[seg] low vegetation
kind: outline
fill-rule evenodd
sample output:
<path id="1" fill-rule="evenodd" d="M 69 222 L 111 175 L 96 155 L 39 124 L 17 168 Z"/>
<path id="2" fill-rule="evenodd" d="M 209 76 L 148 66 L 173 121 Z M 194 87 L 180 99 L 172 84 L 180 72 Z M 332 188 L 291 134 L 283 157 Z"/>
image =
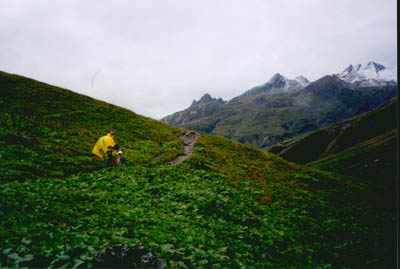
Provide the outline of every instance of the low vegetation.
<path id="1" fill-rule="evenodd" d="M 381 192 L 374 192 L 368 184 L 355 178 L 325 172 L 288 162 L 275 155 L 263 152 L 251 146 L 214 136 L 204 134 L 196 141 L 194 154 L 176 167 L 163 165 L 182 152 L 181 130 L 135 114 L 127 110 L 45 84 L 0 72 L 0 100 L 2 104 L 0 144 L 1 155 L 0 172 L 0 267 L 90 268 L 102 262 L 98 253 L 111 243 L 139 244 L 152 251 L 157 257 L 165 260 L 168 268 L 342 268 L 357 268 L 361 267 L 388 268 L 394 267 L 396 262 L 396 215 Z M 90 152 L 96 140 L 111 128 L 116 131 L 116 139 L 125 151 L 130 165 L 125 167 L 102 168 L 102 162 L 92 159 Z M 58 121 L 44 120 L 45 116 L 58 114 Z M 25 111 L 35 111 L 36 119 L 29 118 Z M 73 112 L 81 109 L 80 115 L 75 117 Z"/>

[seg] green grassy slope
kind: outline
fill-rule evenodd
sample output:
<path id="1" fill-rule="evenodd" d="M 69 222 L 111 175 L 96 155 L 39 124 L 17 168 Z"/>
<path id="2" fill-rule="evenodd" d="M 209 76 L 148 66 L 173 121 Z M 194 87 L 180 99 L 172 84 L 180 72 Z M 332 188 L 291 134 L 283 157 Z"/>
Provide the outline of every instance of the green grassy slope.
<path id="1" fill-rule="evenodd" d="M 0 209 L 0 267 L 42 267 L 63 268 L 91 267 L 100 261 L 95 255 L 110 243 L 140 244 L 149 249 L 158 257 L 165 259 L 169 268 L 231 268 L 248 267 L 263 268 L 350 268 L 361 267 L 390 268 L 395 266 L 396 258 L 396 216 L 388 196 L 371 190 L 371 186 L 350 177 L 336 175 L 288 162 L 275 155 L 216 136 L 202 135 L 195 145 L 195 153 L 176 167 L 162 165 L 163 161 L 152 163 L 152 158 L 162 151 L 168 151 L 169 160 L 181 150 L 181 144 L 175 139 L 182 131 L 114 106 L 52 86 L 17 76 L 1 73 L 1 102 L 7 109 L 2 112 L 1 146 Z M 110 128 L 115 129 L 118 141 L 127 152 L 133 166 L 102 169 L 90 156 L 90 151 L 97 138 Z M 85 108 L 80 116 L 68 120 L 75 110 Z M 37 115 L 32 119 L 28 115 Z"/>
<path id="2" fill-rule="evenodd" d="M 64 179 L 43 178 L 35 180 L 2 182 L 0 206 L 1 222 L 1 247 L 0 261 L 3 266 L 48 266 L 55 267 L 80 265 L 87 268 L 96 263 L 96 254 L 111 242 L 131 244 L 139 243 L 166 260 L 169 268 L 202 267 L 275 267 L 280 268 L 329 267 L 392 267 L 395 262 L 395 214 L 385 203 L 374 203 L 379 197 L 366 186 L 350 179 L 332 175 L 289 163 L 271 154 L 264 155 L 258 150 L 216 137 L 208 136 L 198 143 L 194 160 L 189 158 L 178 167 L 153 165 L 107 169 L 91 173 L 79 173 Z M 266 184 L 264 188 L 246 176 L 246 169 L 264 171 L 265 175 L 259 175 L 255 178 Z M 193 167 L 210 162 L 212 154 L 217 165 L 199 170 Z M 245 175 L 232 174 L 239 160 Z M 242 156 L 261 157 L 260 160 L 246 161 Z M 210 154 L 201 155 L 205 147 L 210 149 Z M 223 164 L 223 156 L 234 156 Z M 263 167 L 257 167 L 264 161 L 269 162 Z M 222 170 L 222 174 L 211 170 Z"/>
<path id="3" fill-rule="evenodd" d="M 182 165 L 183 167 L 202 168 L 208 171 L 223 172 L 234 185 L 240 183 L 240 179 L 248 175 L 262 187 L 264 194 L 260 201 L 268 206 L 268 211 L 278 214 L 273 217 L 281 220 L 285 228 L 292 227 L 286 231 L 291 235 L 285 238 L 285 242 L 293 240 L 297 246 L 292 245 L 286 250 L 297 252 L 284 257 L 294 259 L 294 267 L 305 267 L 305 260 L 296 265 L 299 258 L 298 254 L 304 258 L 313 260 L 308 266 L 314 267 L 320 267 L 329 260 L 334 268 L 339 267 L 366 267 L 388 262 L 387 266 L 393 266 L 395 242 L 393 235 L 395 231 L 396 207 L 394 199 L 396 192 L 392 185 L 382 181 L 368 182 L 361 181 L 357 178 L 323 172 L 285 161 L 272 153 L 263 155 L 252 146 L 244 145 L 218 137 L 206 135 L 199 139 L 195 155 Z M 384 250 L 379 247 L 371 247 L 375 244 L 380 245 Z M 381 260 L 378 256 L 385 257 L 386 261 Z M 359 249 L 362 245 L 365 251 Z M 371 254 L 376 251 L 380 253 Z"/>
<path id="4" fill-rule="evenodd" d="M 137 164 L 148 162 L 163 151 L 168 152 L 162 160 L 172 159 L 183 150 L 182 143 L 177 138 L 182 131 L 159 122 L 136 114 L 128 110 L 63 89 L 20 76 L 0 72 L 0 154 L 2 158 L 0 165 L 0 177 L 7 180 L 31 178 L 43 176 L 63 176 L 81 171 L 97 169 L 102 166 L 102 162 L 94 162 L 91 151 L 98 138 L 104 135 L 112 128 L 115 132 L 115 139 L 131 162 Z"/>

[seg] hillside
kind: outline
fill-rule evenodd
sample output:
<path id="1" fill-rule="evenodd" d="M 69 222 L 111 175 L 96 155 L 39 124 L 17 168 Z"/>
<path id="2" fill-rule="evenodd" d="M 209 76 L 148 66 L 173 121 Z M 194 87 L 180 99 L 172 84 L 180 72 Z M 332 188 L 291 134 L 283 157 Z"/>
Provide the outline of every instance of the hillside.
<path id="1" fill-rule="evenodd" d="M 269 152 L 276 154 L 289 161 L 304 164 L 321 159 L 330 155 L 335 154 L 350 148 L 355 145 L 391 131 L 397 129 L 397 96 L 386 103 L 371 111 L 347 120 L 342 121 L 300 137 L 284 141 L 269 148 Z"/>
<path id="2" fill-rule="evenodd" d="M 396 184 L 398 173 L 398 159 L 397 155 L 398 143 L 398 132 L 396 128 L 390 131 L 364 141 L 340 152 L 332 154 L 307 164 L 307 166 L 313 167 L 321 170 L 330 171 L 366 180 L 364 183 L 371 181 L 379 181 L 396 190 Z M 391 196 L 394 203 L 395 201 L 395 196 Z"/>
<path id="3" fill-rule="evenodd" d="M 116 142 L 120 145 L 126 156 L 132 163 L 139 164 L 146 163 L 162 152 L 168 152 L 162 160 L 172 159 L 182 151 L 182 144 L 177 138 L 182 131 L 159 122 L 136 114 L 126 109 L 109 104 L 63 89 L 20 76 L 0 72 L 0 140 L 2 161 L 0 165 L 0 173 L 2 178 L 6 180 L 33 178 L 44 176 L 63 176 L 82 171 L 90 171 L 102 166 L 101 162 L 93 162 L 91 151 L 98 138 L 106 134 L 112 129 L 116 132 Z"/>
<path id="4" fill-rule="evenodd" d="M 172 125 L 218 135 L 244 143 L 248 143 L 263 149 L 285 140 L 299 135 L 369 111 L 385 103 L 397 94 L 397 86 L 390 85 L 371 87 L 355 88 L 334 76 L 326 76 L 309 84 L 302 89 L 298 87 L 290 91 L 282 90 L 276 93 L 271 93 L 272 84 L 268 83 L 264 86 L 252 89 L 224 104 L 215 102 L 202 104 L 170 115 L 161 120 Z"/>
<path id="5" fill-rule="evenodd" d="M 136 243 L 151 251 L 156 257 L 164 260 L 167 268 L 245 267 L 306 268 L 374 267 L 390 268 L 396 265 L 396 217 L 393 204 L 387 194 L 395 191 L 381 182 L 372 182 L 367 185 L 355 178 L 336 175 L 288 162 L 273 154 L 263 152 L 251 146 L 203 133 L 195 145 L 194 155 L 176 166 L 163 165 L 182 152 L 182 142 L 178 138 L 183 131 L 115 106 L 59 88 L 19 76 L 0 72 L 0 94 L 2 107 L 0 213 L 0 267 L 46 267 L 55 268 L 102 267 L 108 264 L 100 254 L 108 245 L 122 243 L 133 249 Z M 97 139 L 111 128 L 116 131 L 116 139 L 127 153 L 131 166 L 102 169 L 102 164 L 91 159 L 90 150 Z M 162 151 L 169 153 L 157 162 L 151 162 Z M 132 263 L 121 263 L 120 266 L 133 267 Z M 383 192 L 373 192 L 378 186 Z"/>

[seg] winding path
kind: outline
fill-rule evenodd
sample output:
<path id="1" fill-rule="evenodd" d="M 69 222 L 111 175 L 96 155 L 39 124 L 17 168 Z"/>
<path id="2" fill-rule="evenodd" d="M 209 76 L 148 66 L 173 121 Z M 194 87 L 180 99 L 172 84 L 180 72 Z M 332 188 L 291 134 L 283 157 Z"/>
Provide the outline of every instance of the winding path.
<path id="1" fill-rule="evenodd" d="M 192 155 L 194 150 L 194 145 L 197 140 L 201 135 L 200 133 L 196 132 L 187 132 L 179 138 L 182 139 L 184 144 L 184 150 L 183 154 L 179 156 L 174 160 L 166 163 L 166 165 L 175 165 L 181 162 Z"/>

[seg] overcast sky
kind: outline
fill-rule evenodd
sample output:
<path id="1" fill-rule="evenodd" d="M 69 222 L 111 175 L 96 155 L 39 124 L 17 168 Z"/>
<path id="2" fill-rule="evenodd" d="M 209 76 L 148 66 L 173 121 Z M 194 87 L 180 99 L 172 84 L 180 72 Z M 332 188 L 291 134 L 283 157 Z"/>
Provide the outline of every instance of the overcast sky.
<path id="1" fill-rule="evenodd" d="M 277 72 L 291 79 L 303 75 L 312 81 L 324 75 L 341 72 L 350 64 L 365 63 L 372 60 L 392 68 L 397 68 L 397 0 L 203 0 L 78 0 L 42 0 L 0 0 L 0 70 L 25 76 L 91 96 L 129 109 L 137 113 L 157 119 L 188 107 L 194 99 L 198 100 L 206 91 L 214 97 L 231 98 L 254 86 L 265 83 Z"/>

